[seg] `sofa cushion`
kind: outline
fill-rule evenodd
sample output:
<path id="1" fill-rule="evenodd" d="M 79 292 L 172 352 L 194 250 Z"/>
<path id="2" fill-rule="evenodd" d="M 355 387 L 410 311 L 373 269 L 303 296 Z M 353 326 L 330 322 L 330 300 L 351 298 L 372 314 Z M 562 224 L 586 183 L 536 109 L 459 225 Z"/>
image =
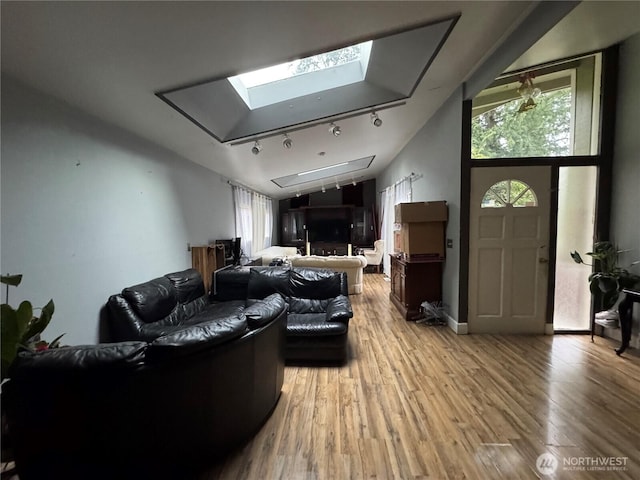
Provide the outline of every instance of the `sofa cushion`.
<path id="1" fill-rule="evenodd" d="M 22 376 L 31 376 L 35 375 L 46 376 L 58 373 L 66 375 L 73 372 L 78 374 L 105 370 L 119 370 L 125 368 L 133 368 L 143 363 L 147 346 L 146 342 L 122 342 L 94 345 L 84 345 L 49 349 L 39 352 L 21 352 L 12 366 L 11 377 Z"/>
<path id="2" fill-rule="evenodd" d="M 192 354 L 230 341 L 243 335 L 247 330 L 247 322 L 243 316 L 233 316 L 185 327 L 172 333 L 156 338 L 149 346 L 146 358 L 150 361 L 160 361 Z"/>
<path id="3" fill-rule="evenodd" d="M 290 297 L 288 299 L 290 313 L 298 314 L 317 313 L 325 313 L 330 299 L 317 299 Z"/>
<path id="4" fill-rule="evenodd" d="M 206 305 L 202 311 L 184 320 L 183 325 L 186 326 L 209 322 L 209 321 L 223 319 L 227 317 L 240 317 L 245 309 L 245 301 L 234 300 L 234 301 L 214 303 Z"/>
<path id="5" fill-rule="evenodd" d="M 314 299 L 327 299 L 332 298 L 340 294 L 340 274 L 328 270 L 313 268 L 298 267 L 291 270 L 289 281 L 289 289 L 291 297 Z"/>
<path id="6" fill-rule="evenodd" d="M 203 280 L 199 272 L 194 269 L 188 269 L 183 271 L 171 273 L 164 276 L 171 282 L 175 290 L 178 303 L 189 303 L 205 295 Z"/>
<path id="7" fill-rule="evenodd" d="M 165 277 L 160 277 L 155 279 L 141 284 L 126 288 L 122 291 L 122 295 L 129 303 L 143 322 L 155 322 L 171 314 L 177 303 L 177 299 L 175 290 L 169 279 Z"/>
<path id="8" fill-rule="evenodd" d="M 297 337 L 334 336 L 343 334 L 347 332 L 348 328 L 347 324 L 342 322 L 326 322 L 326 314 L 322 313 L 315 313 L 313 314 L 289 314 L 287 318 L 287 336 Z"/>
<path id="9" fill-rule="evenodd" d="M 274 293 L 278 293 L 284 296 L 288 296 L 290 268 L 284 267 L 260 268 L 262 269 L 251 268 L 249 276 L 247 298 L 252 299 L 263 299 Z"/>
<path id="10" fill-rule="evenodd" d="M 243 314 L 246 318 L 249 328 L 253 330 L 261 327 L 267 324 L 276 318 L 281 314 L 286 311 L 286 305 L 284 300 L 280 294 L 275 293 L 262 300 L 254 302 L 244 310 Z"/>

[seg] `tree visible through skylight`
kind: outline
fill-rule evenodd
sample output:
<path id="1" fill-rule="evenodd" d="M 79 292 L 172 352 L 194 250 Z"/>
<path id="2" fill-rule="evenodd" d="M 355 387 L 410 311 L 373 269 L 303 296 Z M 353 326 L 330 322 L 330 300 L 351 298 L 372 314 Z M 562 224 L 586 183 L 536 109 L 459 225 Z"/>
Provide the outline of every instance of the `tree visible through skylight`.
<path id="1" fill-rule="evenodd" d="M 257 70 L 238 75 L 237 77 L 247 89 L 307 73 L 323 70 L 356 61 L 360 61 L 362 53 L 363 47 L 371 42 L 363 43 L 328 52 Z"/>

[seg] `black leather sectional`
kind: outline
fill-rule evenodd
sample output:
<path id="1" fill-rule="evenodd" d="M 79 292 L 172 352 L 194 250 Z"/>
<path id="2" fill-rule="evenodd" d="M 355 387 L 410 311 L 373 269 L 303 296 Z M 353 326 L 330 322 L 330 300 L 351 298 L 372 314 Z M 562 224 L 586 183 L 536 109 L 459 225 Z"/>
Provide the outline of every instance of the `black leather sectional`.
<path id="1" fill-rule="evenodd" d="M 246 300 L 249 305 L 259 299 L 265 299 L 276 293 L 281 295 L 287 303 L 286 358 L 288 363 L 299 362 L 345 362 L 348 358 L 348 331 L 349 321 L 353 314 L 349 298 L 346 273 L 315 268 L 295 267 L 230 267 L 214 273 L 214 297 L 217 301 L 232 302 Z"/>
<path id="2" fill-rule="evenodd" d="M 347 293 L 346 275 L 320 269 L 255 267 L 223 270 L 217 279 L 219 292 L 213 300 L 206 296 L 200 274 L 191 268 L 130 287 L 110 297 L 107 306 L 113 343 L 68 347 L 36 353 L 22 352 L 10 369 L 10 380 L 2 386 L 2 408 L 7 417 L 12 445 L 20 480 L 51 478 L 81 479 L 146 478 L 187 478 L 248 440 L 269 417 L 279 398 L 283 382 L 285 360 L 345 360 L 347 356 L 347 331 L 352 312 Z"/>
<path id="3" fill-rule="evenodd" d="M 21 480 L 53 478 L 79 479 L 150 478 L 187 478 L 202 465 L 210 464 L 250 438 L 269 417 L 279 398 L 284 378 L 286 313 L 285 302 L 279 294 L 241 309 L 233 303 L 212 305 L 205 295 L 198 271 L 188 270 L 165 276 L 125 290 L 108 301 L 112 324 L 120 342 L 62 348 L 38 353 L 22 353 L 10 369 L 10 381 L 3 385 L 2 410 L 7 413 L 11 442 Z"/>

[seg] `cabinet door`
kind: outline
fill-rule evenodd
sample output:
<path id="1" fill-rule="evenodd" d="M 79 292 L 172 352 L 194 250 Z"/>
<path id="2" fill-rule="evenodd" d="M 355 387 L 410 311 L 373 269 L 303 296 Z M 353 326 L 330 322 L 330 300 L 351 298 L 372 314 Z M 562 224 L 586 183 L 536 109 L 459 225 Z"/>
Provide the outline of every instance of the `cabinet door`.
<path id="1" fill-rule="evenodd" d="M 363 247 L 372 247 L 375 239 L 373 237 L 373 231 L 372 212 L 370 208 L 362 207 L 358 207 L 353 210 L 352 244 Z"/>

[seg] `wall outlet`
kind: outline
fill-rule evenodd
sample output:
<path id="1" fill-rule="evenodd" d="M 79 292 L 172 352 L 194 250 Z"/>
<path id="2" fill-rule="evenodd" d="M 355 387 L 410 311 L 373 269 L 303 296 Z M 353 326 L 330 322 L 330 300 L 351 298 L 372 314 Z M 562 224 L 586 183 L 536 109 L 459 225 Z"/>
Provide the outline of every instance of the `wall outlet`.
<path id="1" fill-rule="evenodd" d="M 453 239 L 448 239 L 450 238 L 446 239 L 446 247 L 449 248 L 453 248 Z"/>

